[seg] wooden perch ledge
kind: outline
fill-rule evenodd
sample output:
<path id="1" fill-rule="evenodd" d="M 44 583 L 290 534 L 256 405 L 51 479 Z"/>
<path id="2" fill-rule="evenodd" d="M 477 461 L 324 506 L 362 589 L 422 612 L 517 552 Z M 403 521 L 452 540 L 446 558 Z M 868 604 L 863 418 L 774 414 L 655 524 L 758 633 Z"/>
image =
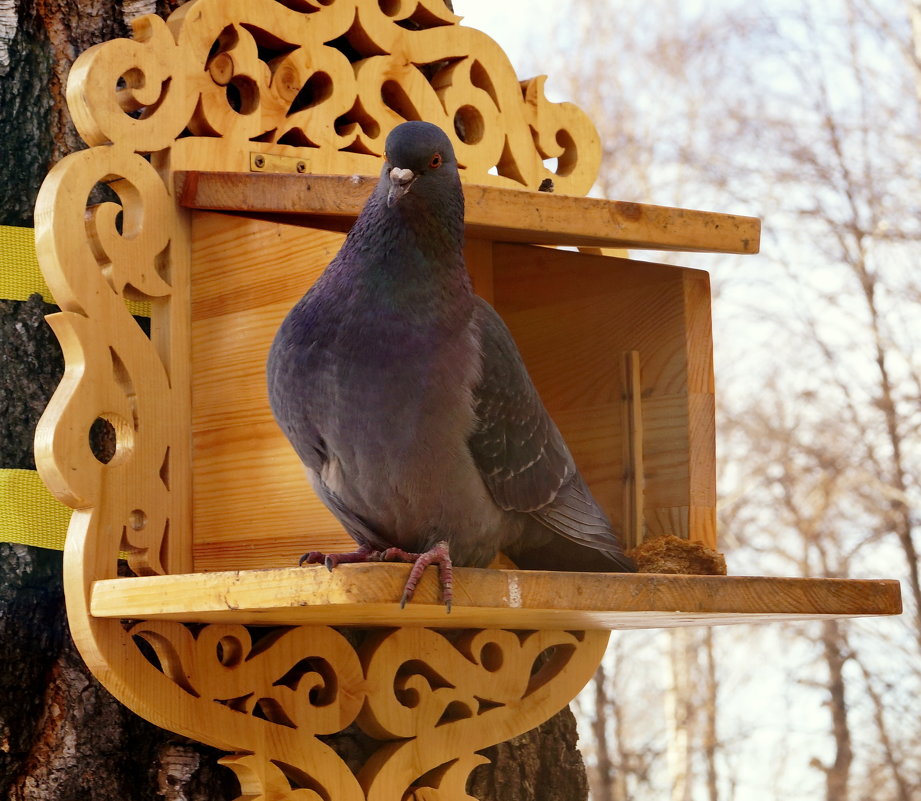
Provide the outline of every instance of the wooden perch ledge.
<path id="1" fill-rule="evenodd" d="M 757 218 L 628 202 L 606 200 L 467 184 L 464 186 L 468 235 L 499 241 L 550 245 L 750 254 L 759 252 L 761 222 Z M 176 173 L 176 194 L 180 206 L 201 210 L 227 211 L 277 219 L 290 223 L 346 230 L 359 212 L 377 181 L 376 177 L 335 175 L 180 171 Z"/>
<path id="2" fill-rule="evenodd" d="M 412 601 L 401 611 L 398 603 L 410 566 L 400 564 L 340 565 L 330 572 L 320 566 L 99 580 L 93 587 L 90 612 L 94 617 L 160 619 L 206 623 L 238 623 L 268 625 L 431 626 L 448 628 L 501 627 L 516 629 L 632 629 L 901 614 L 899 582 L 891 580 L 578 573 L 456 568 L 452 613 L 444 611 L 435 570 L 427 569 Z"/>

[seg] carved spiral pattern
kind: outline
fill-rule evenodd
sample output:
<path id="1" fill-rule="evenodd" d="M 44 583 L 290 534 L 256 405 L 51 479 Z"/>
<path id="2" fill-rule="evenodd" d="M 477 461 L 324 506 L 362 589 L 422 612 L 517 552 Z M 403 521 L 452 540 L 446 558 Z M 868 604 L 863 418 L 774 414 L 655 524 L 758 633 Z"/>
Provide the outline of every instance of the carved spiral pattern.
<path id="1" fill-rule="evenodd" d="M 453 137 L 464 180 L 536 190 L 544 178 L 553 178 L 557 191 L 584 195 L 594 182 L 600 161 L 600 144 L 594 126 L 580 109 L 569 103 L 550 103 L 543 95 L 543 77 L 520 83 L 501 48 L 484 33 L 462 26 L 441 0 L 402 0 L 386 3 L 353 0 L 281 2 L 258 0 L 229 7 L 225 0 L 198 0 L 178 9 L 166 23 L 156 16 L 143 17 L 134 24 L 135 40 L 116 40 L 90 50 L 77 61 L 70 80 L 69 103 L 79 131 L 89 144 L 129 143 L 141 153 L 173 148 L 172 164 L 199 170 L 219 153 L 225 167 L 228 154 L 258 152 L 297 156 L 314 172 L 377 174 L 386 134 L 404 119 L 425 119 L 440 125 Z M 558 159 L 553 171 L 544 162 Z"/>
<path id="2" fill-rule="evenodd" d="M 62 312 L 48 319 L 63 347 L 67 371 L 39 425 L 36 442 L 37 462 L 45 483 L 75 509 L 92 510 L 97 540 L 90 547 L 109 557 L 100 577 L 115 575 L 115 560 L 120 549 L 126 549 L 138 573 L 163 573 L 167 568 L 160 560 L 165 535 L 179 523 L 179 494 L 170 491 L 175 450 L 170 433 L 183 430 L 176 415 L 182 415 L 169 348 L 148 338 L 127 309 L 125 299 L 143 299 L 162 304 L 171 302 L 171 281 L 181 270 L 181 264 L 166 265 L 174 233 L 169 227 L 171 202 L 160 176 L 145 158 L 121 146 L 77 152 L 55 166 L 43 186 L 36 205 L 36 229 L 45 275 Z M 105 465 L 90 450 L 88 432 L 95 419 L 104 418 L 115 430 L 116 451 Z M 105 183 L 118 200 L 85 207 L 101 183 Z"/>
<path id="3" fill-rule="evenodd" d="M 476 751 L 527 731 L 564 706 L 592 675 L 606 645 L 608 632 L 469 630 L 451 636 L 421 627 L 372 632 L 356 651 L 343 636 L 331 628 L 308 626 L 260 631 L 258 639 L 245 626 L 217 624 L 206 626 L 194 634 L 185 625 L 162 621 L 137 623 L 129 633 L 152 647 L 165 677 L 185 691 L 206 717 L 216 704 L 237 713 L 239 730 L 250 732 L 237 747 L 245 750 L 265 725 L 274 725 L 273 739 L 254 754 L 239 754 L 223 761 L 239 775 L 246 799 L 275 797 L 289 799 L 335 798 L 392 801 L 414 790 L 431 801 L 468 799 L 465 788 L 471 769 L 487 761 Z M 342 761 L 314 735 L 337 732 L 356 720 L 364 731 L 383 742 L 354 779 Z"/>

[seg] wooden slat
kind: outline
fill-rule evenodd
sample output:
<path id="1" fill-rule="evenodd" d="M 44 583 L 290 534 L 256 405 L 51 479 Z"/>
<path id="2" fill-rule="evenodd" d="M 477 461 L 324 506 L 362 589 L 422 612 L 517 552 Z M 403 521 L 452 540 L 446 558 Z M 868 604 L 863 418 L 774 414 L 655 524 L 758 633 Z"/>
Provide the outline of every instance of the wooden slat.
<path id="1" fill-rule="evenodd" d="M 639 351 L 632 350 L 624 352 L 623 434 L 622 438 L 624 470 L 623 485 L 623 545 L 628 550 L 636 547 L 643 541 L 644 531 L 644 491 L 645 475 L 643 461 L 643 437 L 641 359 Z"/>
<path id="2" fill-rule="evenodd" d="M 760 222 L 757 218 L 636 203 L 531 192 L 476 185 L 464 185 L 468 235 L 500 241 L 578 246 L 752 254 L 759 252 Z M 178 171 L 176 177 L 179 204 L 189 208 L 283 217 L 287 222 L 346 229 L 362 207 L 378 179 L 362 176 L 306 175 L 222 172 Z"/>
<path id="3" fill-rule="evenodd" d="M 454 577 L 454 609 L 449 615 L 442 604 L 434 568 L 426 570 L 414 599 L 401 611 L 398 603 L 410 566 L 399 564 L 341 565 L 330 573 L 323 566 L 101 580 L 94 584 L 90 614 L 98 617 L 182 620 L 186 622 L 232 622 L 252 624 L 299 624 L 377 626 L 499 627 L 553 629 L 583 628 L 650 628 L 897 614 L 902 611 L 898 581 L 870 580 L 661 575 L 657 574 L 597 574 L 457 568 Z"/>

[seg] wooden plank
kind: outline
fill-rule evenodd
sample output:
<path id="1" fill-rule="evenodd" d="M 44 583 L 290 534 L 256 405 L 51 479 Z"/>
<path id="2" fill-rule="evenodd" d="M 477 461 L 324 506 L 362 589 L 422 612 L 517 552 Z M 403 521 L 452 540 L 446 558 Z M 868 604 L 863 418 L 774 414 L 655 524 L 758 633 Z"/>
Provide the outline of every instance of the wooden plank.
<path id="1" fill-rule="evenodd" d="M 298 624 L 380 626 L 497 627 L 550 629 L 589 628 L 650 628 L 901 614 L 900 583 L 890 580 L 700 576 L 648 574 L 600 574 L 458 568 L 454 574 L 454 607 L 450 614 L 444 610 L 434 567 L 426 570 L 415 597 L 402 611 L 398 603 L 410 567 L 406 564 L 343 564 L 330 572 L 321 566 L 264 570 L 98 580 L 93 587 L 91 614 L 96 617 L 182 620 L 186 622 L 232 622 L 254 624 Z"/>
<path id="2" fill-rule="evenodd" d="M 192 549 L 195 570 L 218 570 L 293 566 L 305 551 L 313 549 L 340 551 L 355 547 L 352 541 L 311 489 L 301 463 L 270 414 L 265 377 L 265 361 L 272 338 L 282 319 L 334 256 L 342 242 L 341 234 L 198 212 L 193 215 L 191 306 L 192 409 L 191 430 L 194 492 Z"/>
<path id="3" fill-rule="evenodd" d="M 645 477 L 643 457 L 642 385 L 640 367 L 640 353 L 634 350 L 624 352 L 623 435 L 623 520 L 623 531 L 622 540 L 626 550 L 637 547 L 643 541 L 644 531 L 644 491 Z"/>
<path id="4" fill-rule="evenodd" d="M 713 544 L 715 540 L 715 438 L 712 353 L 708 274 L 680 267 L 509 244 L 495 244 L 493 265 L 495 306 L 511 330 L 543 400 L 560 429 L 590 487 L 618 530 L 628 532 L 640 526 L 646 535 L 671 534 Z M 644 486 L 640 497 L 628 486 L 631 469 L 625 397 L 632 395 L 640 404 L 640 440 Z M 639 386 L 632 394 L 627 387 L 620 355 L 626 352 L 639 353 Z M 641 510 L 625 502 L 627 493 L 644 503 Z M 690 506 L 697 507 L 693 516 L 687 514 Z"/>
<path id="5" fill-rule="evenodd" d="M 750 254 L 759 252 L 761 222 L 757 218 L 645 204 L 533 192 L 478 185 L 465 185 L 467 235 L 499 241 L 577 246 Z M 377 177 L 353 176 L 180 171 L 175 172 L 178 202 L 188 208 L 274 216 L 291 223 L 346 230 L 375 186 Z"/>

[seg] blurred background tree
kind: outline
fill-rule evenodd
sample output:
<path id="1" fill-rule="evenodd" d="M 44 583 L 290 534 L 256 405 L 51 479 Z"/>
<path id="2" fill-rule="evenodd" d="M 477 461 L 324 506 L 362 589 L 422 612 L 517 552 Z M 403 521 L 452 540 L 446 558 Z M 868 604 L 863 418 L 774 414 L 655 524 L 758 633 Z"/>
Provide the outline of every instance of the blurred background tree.
<path id="1" fill-rule="evenodd" d="M 587 109 L 600 129 L 606 153 L 597 190 L 606 197 L 750 214 L 764 219 L 762 255 L 745 258 L 656 254 L 662 260 L 708 269 L 713 274 L 719 439 L 720 540 L 733 574 L 901 577 L 907 609 L 901 618 L 684 632 L 618 633 L 591 692 L 581 696 L 584 737 L 595 799 L 817 799 L 909 799 L 921 796 L 921 590 L 918 561 L 921 394 L 921 272 L 921 4 L 915 0 L 868 0 L 678 3 L 654 0 L 641 4 L 588 0 L 574 6 L 564 25 L 533 24 L 523 38 L 543 41 L 539 52 L 523 48 L 519 73 L 548 72 L 551 88 Z"/>

